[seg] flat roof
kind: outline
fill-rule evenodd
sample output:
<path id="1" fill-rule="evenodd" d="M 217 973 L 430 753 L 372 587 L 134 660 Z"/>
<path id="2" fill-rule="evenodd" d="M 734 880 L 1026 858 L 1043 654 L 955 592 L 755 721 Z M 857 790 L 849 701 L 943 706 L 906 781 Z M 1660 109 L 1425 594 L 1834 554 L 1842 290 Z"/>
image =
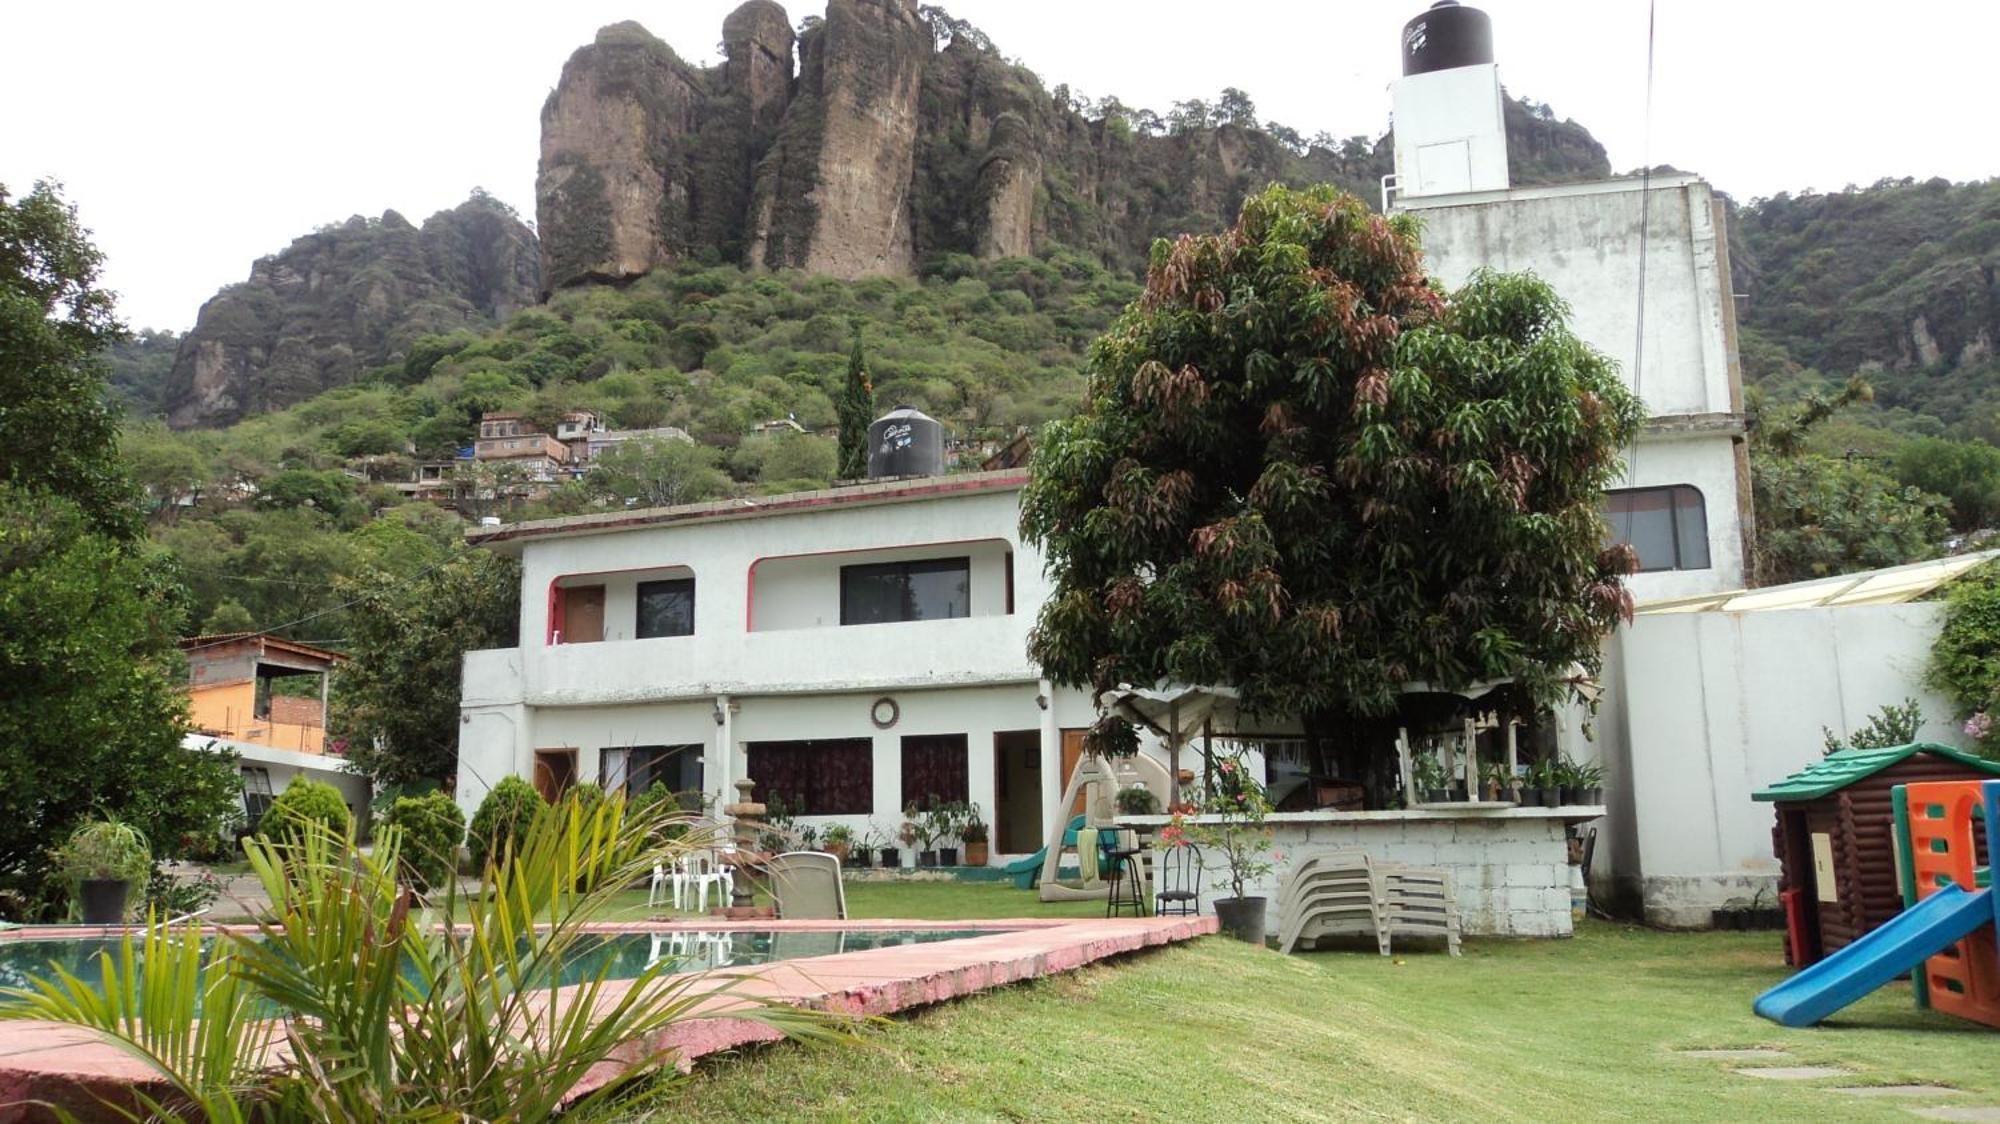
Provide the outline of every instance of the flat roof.
<path id="1" fill-rule="evenodd" d="M 1641 191 L 1675 190 L 1706 182 L 1698 175 L 1687 173 L 1667 173 L 1648 177 L 1634 176 L 1579 183 L 1514 187 L 1494 190 L 1418 196 L 1394 196 L 1391 210 L 1416 210 L 1458 206 L 1484 205 L 1493 203 Z"/>
<path id="2" fill-rule="evenodd" d="M 806 513 L 836 507 L 886 505 L 973 494 L 1019 490 L 1028 480 L 1028 470 L 1018 468 L 937 476 L 898 478 L 817 490 L 759 497 L 743 497 L 664 507 L 619 510 L 468 529 L 466 539 L 474 545 L 497 545 L 658 527 Z"/>

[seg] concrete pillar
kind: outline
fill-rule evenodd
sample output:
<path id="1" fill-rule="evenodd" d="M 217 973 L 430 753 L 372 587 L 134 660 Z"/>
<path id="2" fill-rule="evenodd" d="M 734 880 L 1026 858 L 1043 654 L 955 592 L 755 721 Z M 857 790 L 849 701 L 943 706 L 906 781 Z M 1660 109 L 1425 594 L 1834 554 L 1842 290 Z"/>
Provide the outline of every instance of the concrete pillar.
<path id="1" fill-rule="evenodd" d="M 1065 821 L 1064 810 L 1060 805 L 1063 786 L 1061 772 L 1061 732 L 1055 708 L 1055 690 L 1050 680 L 1042 679 L 1037 682 L 1038 704 L 1041 708 L 1041 802 L 1044 809 L 1043 836 L 1048 837 L 1058 823 Z"/>
<path id="2" fill-rule="evenodd" d="M 722 810 L 735 801 L 734 783 L 737 778 L 734 758 L 733 705 L 728 694 L 718 694 L 714 700 L 716 728 L 713 750 L 706 755 L 704 784 L 716 797 L 715 805 L 718 817 L 728 819 Z"/>

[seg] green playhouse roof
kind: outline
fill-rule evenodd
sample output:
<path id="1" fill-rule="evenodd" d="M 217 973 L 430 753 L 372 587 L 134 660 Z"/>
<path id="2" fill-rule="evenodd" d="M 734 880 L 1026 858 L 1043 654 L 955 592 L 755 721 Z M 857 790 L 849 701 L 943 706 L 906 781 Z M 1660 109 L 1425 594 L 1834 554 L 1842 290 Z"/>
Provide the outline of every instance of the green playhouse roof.
<path id="1" fill-rule="evenodd" d="M 1901 746 L 1875 749 L 1847 749 L 1836 752 L 1753 794 L 1753 799 L 1760 801 L 1795 801 L 1816 799 L 1846 787 L 1921 752 L 1950 759 L 1973 769 L 2000 777 L 2000 761 L 1990 760 L 1962 750 L 1936 743 L 1914 743 Z"/>

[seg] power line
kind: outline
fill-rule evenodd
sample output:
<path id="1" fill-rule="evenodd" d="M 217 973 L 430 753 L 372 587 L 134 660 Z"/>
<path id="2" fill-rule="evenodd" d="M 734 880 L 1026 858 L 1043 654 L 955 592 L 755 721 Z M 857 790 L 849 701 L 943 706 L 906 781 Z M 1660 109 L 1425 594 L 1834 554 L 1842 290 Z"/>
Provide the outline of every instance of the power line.
<path id="1" fill-rule="evenodd" d="M 1647 33 L 1640 205 L 1641 211 L 1633 381 L 1633 394 L 1644 402 L 1642 395 L 1649 237 L 1650 231 L 1650 186 L 1656 33 L 1656 0 L 1649 0 Z M 1627 484 L 1636 484 L 1636 474 L 1641 434 L 1635 436 L 1627 465 Z"/>
<path id="2" fill-rule="evenodd" d="M 363 594 L 322 610 L 307 615 L 300 618 L 263 629 L 231 635 L 228 639 L 187 647 L 182 651 L 191 652 L 240 641 L 248 637 L 268 637 L 279 631 L 328 616 L 366 600 L 372 594 Z M 437 562 L 405 578 L 393 583 L 389 588 L 398 589 L 432 573 L 452 561 L 454 555 L 448 554 Z"/>

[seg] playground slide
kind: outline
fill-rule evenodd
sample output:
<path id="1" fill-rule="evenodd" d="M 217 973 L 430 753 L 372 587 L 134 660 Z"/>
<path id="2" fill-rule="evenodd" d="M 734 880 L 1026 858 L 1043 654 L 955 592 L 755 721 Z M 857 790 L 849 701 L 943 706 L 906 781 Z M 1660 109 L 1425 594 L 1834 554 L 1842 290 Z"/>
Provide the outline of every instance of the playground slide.
<path id="1" fill-rule="evenodd" d="M 1045 845 L 1031 855 L 1006 865 L 1003 869 L 1012 879 L 1017 889 L 1033 889 L 1040 877 L 1047 850 Z M 1077 832 L 1084 824 L 1086 817 L 1079 815 L 1073 817 L 1066 830 L 1065 843 L 1074 847 Z"/>
<path id="2" fill-rule="evenodd" d="M 1755 1013 L 1791 1028 L 1812 1026 L 1907 972 L 1919 970 L 1926 959 L 1995 920 L 1994 891 L 1988 887 L 1972 894 L 1954 885 L 1935 892 L 1855 942 L 1760 995 L 1754 1003 Z"/>

